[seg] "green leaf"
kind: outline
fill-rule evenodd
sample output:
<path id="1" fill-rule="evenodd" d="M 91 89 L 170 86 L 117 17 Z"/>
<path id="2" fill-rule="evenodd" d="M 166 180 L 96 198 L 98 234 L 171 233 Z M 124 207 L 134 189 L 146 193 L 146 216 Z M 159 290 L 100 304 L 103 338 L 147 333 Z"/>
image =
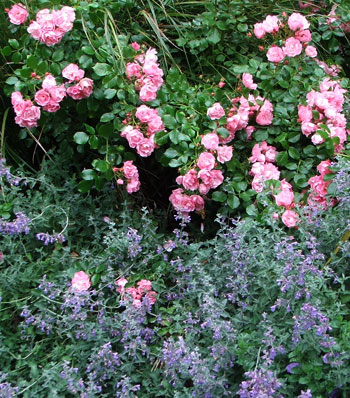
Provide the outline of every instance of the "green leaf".
<path id="1" fill-rule="evenodd" d="M 4 57 L 6 57 L 10 55 L 11 55 L 12 51 L 10 46 L 5 46 L 5 47 L 1 49 L 1 52 Z"/>
<path id="2" fill-rule="evenodd" d="M 76 132 L 73 137 L 74 141 L 78 144 L 81 145 L 83 145 L 88 142 L 89 138 L 89 136 L 84 132 Z"/>
<path id="3" fill-rule="evenodd" d="M 170 159 L 172 159 L 180 156 L 180 155 L 176 150 L 172 148 L 169 148 L 165 151 L 164 156 L 165 156 Z"/>
<path id="4" fill-rule="evenodd" d="M 159 146 L 163 145 L 168 141 L 169 137 L 169 133 L 165 131 L 161 131 L 156 133 L 154 139 L 155 137 L 155 143 L 159 145 Z"/>
<path id="5" fill-rule="evenodd" d="M 308 181 L 305 175 L 301 174 L 295 174 L 293 178 L 294 181 L 296 185 L 300 188 L 306 188 L 308 185 Z"/>
<path id="6" fill-rule="evenodd" d="M 223 138 L 227 138 L 228 137 L 230 133 L 229 132 L 226 128 L 222 127 L 221 127 L 217 129 L 217 133 Z"/>
<path id="7" fill-rule="evenodd" d="M 294 147 L 290 147 L 288 150 L 288 153 L 291 158 L 296 160 L 300 159 L 300 155 L 299 151 L 295 148 Z"/>
<path id="8" fill-rule="evenodd" d="M 268 134 L 267 130 L 264 130 L 260 129 L 253 133 L 254 139 L 259 142 L 266 141 L 268 138 Z"/>
<path id="9" fill-rule="evenodd" d="M 296 170 L 298 168 L 297 164 L 290 162 L 288 163 L 286 163 L 285 166 L 288 170 Z"/>
<path id="10" fill-rule="evenodd" d="M 111 121 L 112 121 L 115 117 L 114 113 L 106 113 L 102 115 L 100 119 L 101 122 L 104 123 Z"/>
<path id="11" fill-rule="evenodd" d="M 78 183 L 78 187 L 77 187 L 79 192 L 85 193 L 89 191 L 92 187 L 93 185 L 93 181 L 91 180 L 83 180 Z"/>
<path id="12" fill-rule="evenodd" d="M 85 180 L 94 180 L 94 179 L 96 176 L 96 172 L 92 169 L 86 169 L 82 171 L 82 178 Z"/>
<path id="13" fill-rule="evenodd" d="M 212 44 L 217 44 L 220 40 L 221 36 L 219 30 L 215 28 L 210 31 L 208 36 L 207 37 L 208 42 Z"/>
<path id="14" fill-rule="evenodd" d="M 228 197 L 228 198 L 227 202 L 229 206 L 233 209 L 235 209 L 239 207 L 240 203 L 239 198 L 237 196 L 230 194 Z"/>
<path id="15" fill-rule="evenodd" d="M 35 56 L 31 55 L 27 57 L 27 61 L 26 62 L 28 67 L 29 67 L 34 70 L 35 70 L 37 66 L 39 61 Z"/>
<path id="16" fill-rule="evenodd" d="M 93 162 L 93 165 L 95 169 L 101 172 L 106 172 L 109 168 L 110 166 L 108 162 L 104 160 L 98 159 Z"/>
<path id="17" fill-rule="evenodd" d="M 277 165 L 282 166 L 284 166 L 288 161 L 288 153 L 284 151 L 283 152 L 279 152 L 276 158 Z"/>
<path id="18" fill-rule="evenodd" d="M 111 69 L 109 65 L 105 63 L 96 63 L 94 67 L 93 68 L 94 72 L 99 76 L 105 76 L 110 73 L 110 69 Z"/>
<path id="19" fill-rule="evenodd" d="M 250 205 L 246 208 L 246 213 L 251 216 L 254 217 L 256 217 L 258 213 L 257 208 L 252 204 Z"/>
<path id="20" fill-rule="evenodd" d="M 180 159 L 174 159 L 176 158 L 172 159 L 169 163 L 169 166 L 173 168 L 175 168 L 181 166 L 182 166 L 183 163 L 182 163 Z"/>
<path id="21" fill-rule="evenodd" d="M 227 196 L 224 192 L 220 191 L 215 191 L 212 195 L 212 200 L 219 202 L 225 202 L 227 200 Z"/>
<path id="22" fill-rule="evenodd" d="M 88 55 L 93 55 L 95 53 L 93 48 L 89 46 L 83 46 L 82 49 L 83 52 Z"/>
<path id="23" fill-rule="evenodd" d="M 15 49 L 19 49 L 19 42 L 15 39 L 9 39 L 8 42 L 11 47 Z"/>
<path id="24" fill-rule="evenodd" d="M 108 88 L 110 89 L 106 89 L 104 93 L 104 97 L 107 99 L 111 99 L 116 95 L 117 91 L 116 89 L 112 89 Z"/>
<path id="25" fill-rule="evenodd" d="M 65 54 L 63 49 L 59 49 L 55 51 L 52 56 L 52 60 L 55 62 L 59 62 L 63 60 L 64 58 L 64 54 Z"/>
<path id="26" fill-rule="evenodd" d="M 106 123 L 108 124 L 104 124 L 100 126 L 99 125 L 98 131 L 98 135 L 99 135 L 105 138 L 109 138 L 113 137 L 114 133 L 114 127 L 112 123 Z"/>
<path id="27" fill-rule="evenodd" d="M 162 118 L 165 126 L 170 129 L 174 129 L 176 128 L 178 124 L 176 120 L 173 116 L 169 115 L 164 115 Z"/>
<path id="28" fill-rule="evenodd" d="M 9 85 L 14 85 L 19 81 L 17 77 L 13 76 L 9 77 L 8 79 L 6 79 L 5 83 Z"/>

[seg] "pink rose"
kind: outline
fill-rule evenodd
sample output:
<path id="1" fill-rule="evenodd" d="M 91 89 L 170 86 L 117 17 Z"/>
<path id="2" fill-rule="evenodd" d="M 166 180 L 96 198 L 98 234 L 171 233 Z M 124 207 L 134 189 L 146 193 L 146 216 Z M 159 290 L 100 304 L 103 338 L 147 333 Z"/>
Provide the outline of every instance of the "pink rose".
<path id="1" fill-rule="evenodd" d="M 46 75 L 42 83 L 42 88 L 46 90 L 50 89 L 51 88 L 56 86 L 56 81 L 55 77 L 50 74 L 49 74 L 47 75 Z"/>
<path id="2" fill-rule="evenodd" d="M 204 200 L 201 196 L 197 195 L 191 195 L 190 197 L 195 206 L 195 210 L 198 211 L 200 211 L 204 209 Z"/>
<path id="3" fill-rule="evenodd" d="M 40 108 L 36 106 L 34 106 L 30 100 L 27 100 L 23 102 L 23 106 L 21 111 L 17 116 L 15 120 L 17 124 L 18 124 L 22 127 L 27 127 L 29 128 L 38 126 L 37 125 L 37 120 L 40 119 Z"/>
<path id="4" fill-rule="evenodd" d="M 154 143 L 151 139 L 145 138 L 136 146 L 137 153 L 142 157 L 146 157 L 150 156 L 153 152 L 155 148 L 155 144 Z"/>
<path id="5" fill-rule="evenodd" d="M 84 78 L 79 81 L 78 86 L 80 87 L 82 94 L 83 98 L 88 98 L 91 94 L 93 90 L 93 80 L 89 78 Z"/>
<path id="6" fill-rule="evenodd" d="M 135 51 L 139 51 L 140 50 L 140 46 L 137 42 L 133 42 L 131 45 L 131 46 Z"/>
<path id="7" fill-rule="evenodd" d="M 249 73 L 243 73 L 242 80 L 244 86 L 250 89 L 255 90 L 257 88 L 257 84 L 253 82 L 253 76 Z"/>
<path id="8" fill-rule="evenodd" d="M 185 189 L 192 191 L 198 189 L 199 183 L 197 174 L 196 170 L 192 169 L 191 169 L 183 176 L 182 181 L 182 185 L 183 185 Z"/>
<path id="9" fill-rule="evenodd" d="M 141 293 L 145 293 L 151 290 L 152 288 L 152 283 L 148 280 L 140 280 L 137 284 L 138 288 Z"/>
<path id="10" fill-rule="evenodd" d="M 273 114 L 270 112 L 268 112 L 260 111 L 257 116 L 256 119 L 256 123 L 263 126 L 271 125 L 273 118 Z"/>
<path id="11" fill-rule="evenodd" d="M 144 140 L 144 136 L 139 130 L 135 129 L 131 129 L 126 133 L 125 137 L 127 140 L 131 148 L 135 148 Z"/>
<path id="12" fill-rule="evenodd" d="M 264 28 L 263 23 L 256 23 L 254 26 L 254 32 L 255 36 L 259 39 L 263 38 L 265 36 L 266 32 Z"/>
<path id="13" fill-rule="evenodd" d="M 116 290 L 120 293 L 124 293 L 125 291 L 124 286 L 125 288 L 125 286 L 128 282 L 128 280 L 124 278 L 121 278 L 114 283 L 118 286 Z"/>
<path id="14" fill-rule="evenodd" d="M 294 57 L 301 54 L 302 50 L 302 46 L 301 42 L 293 37 L 289 37 L 285 42 L 285 44 L 283 48 L 284 54 L 290 57 Z"/>
<path id="15" fill-rule="evenodd" d="M 214 168 L 215 164 L 215 158 L 211 153 L 207 152 L 204 152 L 200 154 L 197 161 L 197 165 L 200 169 L 204 169 L 211 170 Z"/>
<path id="16" fill-rule="evenodd" d="M 127 63 L 126 66 L 126 74 L 129 79 L 133 77 L 134 76 L 138 78 L 141 76 L 141 67 L 139 63 L 135 62 L 131 63 Z"/>
<path id="17" fill-rule="evenodd" d="M 63 84 L 59 86 L 52 87 L 48 90 L 50 94 L 51 98 L 54 102 L 61 102 L 64 98 L 66 95 L 66 90 L 64 85 Z"/>
<path id="18" fill-rule="evenodd" d="M 294 13 L 292 14 L 291 14 L 288 20 L 288 25 L 291 30 L 295 31 L 298 29 L 304 30 L 309 28 L 310 24 L 309 23 L 305 17 L 299 13 Z"/>
<path id="19" fill-rule="evenodd" d="M 305 54 L 308 56 L 313 58 L 317 56 L 317 49 L 313 46 L 307 46 L 305 49 Z"/>
<path id="20" fill-rule="evenodd" d="M 321 162 L 320 163 L 317 167 L 318 172 L 323 176 L 323 175 L 331 173 L 331 170 L 330 172 L 329 168 L 331 164 L 331 162 L 330 160 L 326 160 Z"/>
<path id="21" fill-rule="evenodd" d="M 299 215 L 295 212 L 291 210 L 286 210 L 282 215 L 282 220 L 284 224 L 288 227 L 292 227 L 296 226 L 297 223 L 299 218 Z"/>
<path id="22" fill-rule="evenodd" d="M 157 115 L 157 111 L 145 105 L 142 105 L 137 108 L 135 115 L 142 123 L 146 123 L 150 122 L 155 115 Z"/>
<path id="23" fill-rule="evenodd" d="M 317 130 L 317 125 L 311 122 L 302 122 L 301 128 L 302 132 L 305 136 L 309 136 L 309 135 Z"/>
<path id="24" fill-rule="evenodd" d="M 29 14 L 28 13 L 25 6 L 21 3 L 20 3 L 13 5 L 9 11 L 8 10 L 8 15 L 11 23 L 16 25 L 20 25 L 26 22 L 26 20 Z"/>
<path id="25" fill-rule="evenodd" d="M 274 16 L 268 15 L 262 23 L 263 29 L 266 31 L 264 32 L 270 33 L 277 32 L 279 29 L 279 20 L 277 16 Z"/>
<path id="26" fill-rule="evenodd" d="M 54 100 L 50 99 L 49 103 L 44 106 L 43 109 L 44 110 L 52 113 L 57 112 L 60 108 L 60 107 L 59 103 L 55 102 Z"/>
<path id="27" fill-rule="evenodd" d="M 217 188 L 217 187 L 223 183 L 224 179 L 224 177 L 221 170 L 217 170 L 211 170 L 210 173 L 211 176 L 210 181 L 210 188 L 213 189 Z"/>
<path id="28" fill-rule="evenodd" d="M 134 300 L 140 300 L 141 298 L 141 294 L 138 290 L 138 289 L 134 287 L 130 287 L 126 289 L 125 288 L 125 292 L 131 296 Z"/>
<path id="29" fill-rule="evenodd" d="M 276 149 L 274 147 L 270 146 L 269 146 L 265 153 L 265 157 L 267 162 L 275 162 L 278 153 Z"/>
<path id="30" fill-rule="evenodd" d="M 282 49 L 283 48 L 281 48 L 277 46 L 271 46 L 267 52 L 267 59 L 271 62 L 280 62 L 284 59 L 285 55 Z"/>
<path id="31" fill-rule="evenodd" d="M 148 124 L 148 132 L 152 134 L 154 134 L 165 129 L 165 127 L 160 116 L 156 115 L 155 115 L 150 121 Z"/>
<path id="32" fill-rule="evenodd" d="M 313 117 L 312 113 L 312 109 L 310 106 L 298 105 L 298 114 L 299 118 L 298 121 L 301 122 L 309 122 L 311 121 Z"/>
<path id="33" fill-rule="evenodd" d="M 133 166 L 133 161 L 129 160 L 131 161 L 125 161 L 122 168 L 124 174 L 127 179 L 133 179 L 138 178 L 138 171 L 136 166 L 134 164 Z"/>
<path id="34" fill-rule="evenodd" d="M 275 180 L 279 180 L 280 174 L 278 168 L 271 163 L 265 163 L 263 167 L 262 176 L 263 176 L 265 180 L 273 179 Z"/>
<path id="35" fill-rule="evenodd" d="M 218 148 L 219 142 L 219 138 L 217 134 L 215 133 L 209 133 L 203 136 L 202 135 L 201 143 L 206 149 L 211 150 L 215 150 Z"/>
<path id="36" fill-rule="evenodd" d="M 140 189 L 140 182 L 137 176 L 137 178 L 129 180 L 127 184 L 126 189 L 129 194 L 136 192 Z"/>
<path id="37" fill-rule="evenodd" d="M 74 22 L 75 18 L 75 12 L 74 8 L 67 6 L 63 6 L 60 11 L 61 13 L 65 15 L 65 16 L 70 22 Z"/>
<path id="38" fill-rule="evenodd" d="M 141 101 L 146 102 L 156 99 L 157 95 L 157 87 L 151 84 L 145 84 L 145 85 L 141 87 L 140 93 L 140 97 Z"/>
<path id="39" fill-rule="evenodd" d="M 62 76 L 68 80 L 69 80 L 69 82 L 77 81 L 81 80 L 84 76 L 85 71 L 81 69 L 77 66 L 79 65 L 73 64 L 71 63 L 62 70 Z"/>
<path id="40" fill-rule="evenodd" d="M 223 163 L 227 162 L 231 160 L 233 155 L 233 147 L 231 146 L 221 146 L 217 148 L 217 158 L 218 162 Z"/>
<path id="41" fill-rule="evenodd" d="M 75 85 L 67 88 L 67 93 L 69 96 L 75 100 L 80 100 L 83 98 L 83 94 L 81 89 L 79 85 Z"/>
<path id="42" fill-rule="evenodd" d="M 44 106 L 48 104 L 51 98 L 49 92 L 43 89 L 42 89 L 38 91 L 37 91 L 34 98 L 36 103 L 41 106 Z"/>
<path id="43" fill-rule="evenodd" d="M 253 180 L 252 183 L 252 189 L 259 193 L 263 191 L 264 189 L 264 180 L 261 176 L 257 175 L 256 175 Z"/>
<path id="44" fill-rule="evenodd" d="M 17 91 L 11 94 L 11 101 L 12 105 L 17 105 L 15 104 L 20 103 L 24 101 L 21 92 Z"/>
<path id="45" fill-rule="evenodd" d="M 208 193 L 210 189 L 210 185 L 209 185 L 202 183 L 200 184 L 198 189 L 201 195 L 206 195 Z M 202 171 L 204 171 L 203 169 Z"/>
<path id="46" fill-rule="evenodd" d="M 308 30 L 298 30 L 295 34 L 295 38 L 299 40 L 301 42 L 306 43 L 311 41 L 312 39 L 311 32 Z"/>
<path id="47" fill-rule="evenodd" d="M 223 108 L 220 103 L 215 103 L 214 105 L 207 110 L 207 114 L 210 119 L 213 120 L 219 119 L 224 116 L 225 116 L 225 112 Z"/>
<path id="48" fill-rule="evenodd" d="M 308 181 L 309 185 L 310 185 L 312 190 L 320 196 L 326 196 L 328 192 L 328 185 L 331 183 L 323 180 L 323 176 L 321 175 L 322 176 L 317 176 L 311 177 Z"/>
<path id="49" fill-rule="evenodd" d="M 324 142 L 325 142 L 324 138 L 319 134 L 318 133 L 314 134 L 311 138 L 311 140 L 314 145 L 318 145 L 323 143 Z"/>
<path id="50" fill-rule="evenodd" d="M 156 299 L 157 293 L 155 291 L 150 291 L 146 293 L 145 298 L 146 296 L 153 305 L 156 301 Z"/>
<path id="51" fill-rule="evenodd" d="M 77 291 L 81 292 L 82 291 L 87 291 L 91 285 L 90 278 L 84 271 L 78 271 L 80 272 L 76 272 L 73 277 L 71 283 L 72 288 Z"/>
<path id="52" fill-rule="evenodd" d="M 294 199 L 294 194 L 292 191 L 288 190 L 282 190 L 279 194 L 275 195 L 275 200 L 277 205 L 280 206 L 288 207 L 289 206 L 293 203 Z"/>

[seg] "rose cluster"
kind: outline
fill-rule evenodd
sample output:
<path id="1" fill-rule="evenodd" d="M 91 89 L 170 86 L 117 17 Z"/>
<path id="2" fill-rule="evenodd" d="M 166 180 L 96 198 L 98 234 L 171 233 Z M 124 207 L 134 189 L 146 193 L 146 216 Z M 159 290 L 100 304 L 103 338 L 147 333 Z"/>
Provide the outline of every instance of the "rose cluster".
<path id="1" fill-rule="evenodd" d="M 176 211 L 183 212 L 201 211 L 204 207 L 204 200 L 201 195 L 206 195 L 210 189 L 214 189 L 221 185 L 224 180 L 223 172 L 219 169 L 215 169 L 218 163 L 224 163 L 231 160 L 234 147 L 226 145 L 220 145 L 221 137 L 215 131 L 201 136 L 201 144 L 206 151 L 200 153 L 195 165 L 183 175 L 178 176 L 176 180 L 177 184 L 182 185 L 186 191 L 198 191 L 194 194 L 186 194 L 182 188 L 175 189 L 171 194 L 169 199 Z M 223 107 L 218 103 L 216 103 L 206 111 L 208 116 L 211 120 L 217 120 L 226 115 Z"/>
<path id="2" fill-rule="evenodd" d="M 63 100 L 66 95 L 66 90 L 64 84 L 57 85 L 55 77 L 50 74 L 47 74 L 44 79 L 42 83 L 42 89 L 41 89 L 35 93 L 35 101 L 39 106 L 43 107 L 43 110 L 49 112 L 54 112 L 59 111 L 60 107 L 59 103 Z"/>
<path id="3" fill-rule="evenodd" d="M 17 91 L 11 94 L 11 101 L 14 111 L 16 115 L 15 117 L 15 121 L 20 127 L 24 127 L 29 128 L 37 126 L 37 122 L 40 118 L 41 113 L 40 112 L 40 107 L 34 105 L 31 100 L 24 100 L 22 94 Z"/>
<path id="4" fill-rule="evenodd" d="M 67 83 L 78 82 L 77 84 L 66 89 L 65 84 L 58 85 L 54 76 L 49 73 L 46 74 L 42 82 L 42 88 L 35 93 L 34 98 L 37 105 L 41 106 L 44 111 L 51 112 L 57 112 L 60 108 L 60 102 L 65 98 L 67 94 L 76 100 L 78 100 L 89 97 L 93 90 L 93 81 L 88 78 L 83 78 L 85 72 L 73 63 L 64 68 L 61 75 L 70 81 Z M 31 100 L 24 100 L 20 92 L 13 92 L 11 96 L 11 100 L 15 114 L 16 114 L 15 121 L 19 126 L 29 128 L 36 127 L 41 114 L 39 106 L 34 106 Z M 34 73 L 32 75 L 33 78 L 40 79 L 40 77 Z"/>
<path id="5" fill-rule="evenodd" d="M 252 188 L 257 192 L 261 192 L 265 189 L 264 182 L 271 179 L 275 180 L 279 180 L 280 176 L 280 172 L 276 166 L 271 163 L 275 162 L 278 153 L 274 147 L 270 146 L 264 141 L 259 144 L 255 144 L 252 151 L 252 155 L 249 159 L 253 164 L 252 168 L 250 173 L 254 175 L 252 183 Z M 295 208 L 294 199 L 294 195 L 291 184 L 289 184 L 284 178 L 280 183 L 280 192 L 274 196 L 275 200 L 277 206 L 281 206 L 286 209 L 281 217 L 284 224 L 289 227 L 293 227 L 297 224 L 298 218 L 298 214 L 290 209 Z M 278 218 L 278 214 L 276 213 L 274 218 Z"/>
<path id="6" fill-rule="evenodd" d="M 256 124 L 263 126 L 271 125 L 273 118 L 273 106 L 271 102 L 260 96 L 255 97 L 251 94 L 246 98 L 243 96 L 232 99 L 232 105 L 233 105 L 228 114 L 226 129 L 230 132 L 229 136 L 220 141 L 224 143 L 227 143 L 234 139 L 235 133 L 239 130 L 245 129 L 248 139 L 257 128 L 248 124 L 255 117 Z M 244 78 L 243 85 L 245 80 L 247 78 Z M 235 105 L 239 103 L 239 106 Z"/>
<path id="7" fill-rule="evenodd" d="M 157 132 L 164 130 L 164 125 L 161 118 L 158 114 L 158 111 L 145 105 L 140 105 L 137 109 L 135 114 L 136 118 L 142 123 L 135 127 L 131 125 L 126 126 L 121 133 L 122 137 L 126 138 L 131 148 L 135 148 L 138 154 L 143 157 L 147 157 L 151 155 L 156 147 L 154 137 Z M 124 122 L 124 123 L 128 123 L 131 115 L 129 114 Z"/>
<path id="8" fill-rule="evenodd" d="M 130 194 L 134 192 L 137 192 L 140 188 L 139 174 L 136 166 L 134 164 L 133 166 L 133 161 L 125 161 L 123 167 L 119 168 L 113 168 L 113 170 L 116 174 L 117 180 L 117 184 L 120 185 L 124 185 L 124 179 L 122 178 L 125 178 L 127 183 L 126 188 L 127 192 Z"/>
<path id="9" fill-rule="evenodd" d="M 289 28 L 293 35 L 289 37 L 284 41 L 284 45 L 281 47 L 275 45 L 271 46 L 267 52 L 267 57 L 269 61 L 278 63 L 285 59 L 286 56 L 290 57 L 294 57 L 301 54 L 304 46 L 305 48 L 305 54 L 309 57 L 314 58 L 318 55 L 315 46 L 307 45 L 312 39 L 310 30 L 308 29 L 310 25 L 306 18 L 301 13 L 294 13 L 289 16 L 287 23 Z M 263 22 L 254 24 L 254 34 L 259 39 L 264 38 L 267 33 L 275 34 L 284 26 L 283 22 L 278 17 L 270 14 Z"/>
<path id="10" fill-rule="evenodd" d="M 325 140 L 319 132 L 321 130 L 327 133 L 330 138 L 339 137 L 339 145 L 334 146 L 337 153 L 343 149 L 343 145 L 347 138 L 349 132 L 346 128 L 346 118 L 341 112 L 343 111 L 344 97 L 346 90 L 341 87 L 338 81 L 327 78 L 320 83 L 320 91 L 311 90 L 307 95 L 307 105 L 299 105 L 298 110 L 299 122 L 301 122 L 301 129 L 304 135 L 308 136 L 312 134 L 311 139 L 314 145 L 322 144 Z"/>
<path id="11" fill-rule="evenodd" d="M 30 35 L 35 39 L 40 41 L 48 46 L 52 46 L 60 42 L 66 33 L 72 29 L 75 18 L 75 12 L 72 7 L 64 6 L 59 10 L 55 10 L 43 9 L 38 12 L 36 16 L 36 20 L 31 22 L 27 30 Z"/>
<path id="12" fill-rule="evenodd" d="M 16 25 L 20 25 L 25 23 L 27 19 L 29 14 L 25 6 L 21 3 L 17 3 L 12 6 L 11 9 L 5 9 L 5 10 L 8 14 L 9 19 L 11 23 Z"/>
<path id="13" fill-rule="evenodd" d="M 79 292 L 86 291 L 90 288 L 91 284 L 90 278 L 88 274 L 87 275 L 84 271 L 80 271 L 75 273 L 73 277 L 71 282 L 71 286 L 73 290 Z"/>
<path id="14" fill-rule="evenodd" d="M 132 305 L 136 308 L 140 308 L 142 303 L 143 298 L 148 299 L 149 303 L 153 305 L 156 301 L 157 293 L 152 290 L 152 285 L 151 281 L 147 280 L 141 280 L 137 283 L 137 287 L 133 287 L 125 288 L 125 286 L 128 282 L 128 280 L 124 278 L 120 278 L 115 283 L 117 286 L 117 291 L 123 295 L 121 296 L 127 295 L 131 297 L 133 301 L 132 300 Z"/>
<path id="15" fill-rule="evenodd" d="M 311 192 L 308 198 L 308 204 L 313 208 L 322 208 L 323 210 L 327 209 L 328 205 L 326 197 L 328 193 L 328 187 L 332 181 L 325 181 L 324 176 L 330 173 L 329 167 L 331 164 L 330 160 L 325 160 L 320 163 L 317 167 L 317 171 L 321 174 L 320 175 L 314 176 L 309 179 L 308 182 L 311 188 Z M 333 200 L 329 203 L 334 206 L 335 200 Z"/>
<path id="16" fill-rule="evenodd" d="M 85 74 L 84 70 L 80 69 L 77 64 L 70 64 L 62 70 L 62 76 L 68 80 L 68 83 L 72 83 L 75 82 L 76 84 L 67 88 L 67 94 L 75 100 L 80 100 L 88 97 L 92 94 L 93 88 L 93 80 L 88 78 L 84 78 L 84 74 Z"/>
<path id="17" fill-rule="evenodd" d="M 140 53 L 134 58 L 134 62 L 127 63 L 126 68 L 126 74 L 129 79 L 136 79 L 135 84 L 135 88 L 140 92 L 139 94 L 141 101 L 146 102 L 156 99 L 157 93 L 163 83 L 163 70 L 159 67 L 157 53 L 156 49 L 150 48 L 144 53 Z M 138 43 L 133 43 L 132 47 L 138 51 L 139 47 L 134 45 Z"/>
<path id="18" fill-rule="evenodd" d="M 250 174 L 254 176 L 252 183 L 252 187 L 257 193 L 264 191 L 264 182 L 271 179 L 279 180 L 280 174 L 279 170 L 276 166 L 272 164 L 276 161 L 276 157 L 278 153 L 274 147 L 267 145 L 266 141 L 264 141 L 259 144 L 255 144 L 252 150 L 252 155 L 249 159 L 253 164 Z"/>

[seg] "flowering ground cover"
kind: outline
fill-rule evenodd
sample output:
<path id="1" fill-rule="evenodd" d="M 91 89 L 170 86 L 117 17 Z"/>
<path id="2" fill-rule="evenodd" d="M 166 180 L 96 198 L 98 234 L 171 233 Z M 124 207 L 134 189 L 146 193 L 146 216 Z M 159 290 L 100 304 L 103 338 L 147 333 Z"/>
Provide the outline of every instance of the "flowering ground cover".
<path id="1" fill-rule="evenodd" d="M 246 397 L 346 398 L 350 393 L 349 240 L 350 145 L 349 60 L 350 6 L 347 1 L 261 1 L 259 7 L 247 0 L 205 2 L 102 0 L 37 0 L 18 3 L 6 0 L 0 13 L 1 93 L 2 109 L 0 173 L 1 185 L 0 220 L 0 397 Z"/>

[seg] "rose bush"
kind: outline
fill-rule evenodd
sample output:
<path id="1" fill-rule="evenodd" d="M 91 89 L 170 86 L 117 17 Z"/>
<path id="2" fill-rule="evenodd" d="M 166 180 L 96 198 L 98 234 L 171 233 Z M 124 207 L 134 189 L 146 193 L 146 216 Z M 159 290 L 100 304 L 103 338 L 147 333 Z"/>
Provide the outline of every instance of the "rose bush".
<path id="1" fill-rule="evenodd" d="M 275 181 L 286 181 L 291 185 L 293 211 L 298 211 L 308 200 L 309 181 L 320 162 L 331 158 L 344 147 L 348 133 L 345 115 L 348 111 L 348 80 L 341 77 L 341 70 L 317 58 L 318 28 L 301 9 L 289 14 L 270 15 L 240 30 L 241 38 L 251 50 L 230 62 L 228 74 L 222 74 L 219 82 L 216 75 L 199 85 L 193 84 L 193 76 L 186 77 L 180 70 L 159 62 L 157 50 L 148 45 L 143 37 L 135 35 L 129 41 L 127 29 L 117 34 L 117 26 L 108 8 L 100 10 L 96 4 L 41 8 L 34 2 L 29 10 L 32 20 L 21 40 L 10 39 L 12 58 L 22 63 L 6 81 L 6 93 L 11 94 L 17 123 L 22 127 L 31 129 L 31 135 L 38 136 L 43 144 L 52 145 L 53 141 L 47 134 L 54 129 L 57 138 L 70 144 L 72 139 L 76 142 L 80 153 L 87 153 L 89 148 L 102 156 L 91 160 L 91 165 L 86 164 L 78 188 L 83 193 L 94 187 L 101 191 L 106 182 L 114 182 L 118 189 L 124 189 L 119 171 L 124 162 L 134 161 L 141 164 L 136 155 L 146 158 L 155 154 L 155 159 L 162 167 L 178 169 L 176 195 L 169 195 L 176 211 L 199 211 L 202 217 L 212 207 L 224 214 L 245 213 L 263 218 L 267 212 L 256 193 L 269 192 L 268 180 L 275 180 L 272 196 L 284 195 Z M 256 144 L 271 146 L 277 155 L 273 162 L 268 160 L 257 161 L 252 170 L 249 159 Z M 139 191 L 142 183 L 126 184 L 128 193 Z M 282 213 L 285 207 L 277 203 L 288 203 L 279 199 L 271 202 Z M 168 182 L 168 189 L 175 185 L 175 179 Z M 305 138 L 313 132 L 312 144 Z M 219 42 L 227 40 L 225 35 L 217 37 Z M 35 49 L 33 39 L 41 42 Z M 14 29 L 26 29 L 25 24 Z M 111 2 L 111 9 L 119 4 Z M 75 104 L 68 97 L 81 102 Z M 317 106 L 314 98 L 318 95 Z"/>

